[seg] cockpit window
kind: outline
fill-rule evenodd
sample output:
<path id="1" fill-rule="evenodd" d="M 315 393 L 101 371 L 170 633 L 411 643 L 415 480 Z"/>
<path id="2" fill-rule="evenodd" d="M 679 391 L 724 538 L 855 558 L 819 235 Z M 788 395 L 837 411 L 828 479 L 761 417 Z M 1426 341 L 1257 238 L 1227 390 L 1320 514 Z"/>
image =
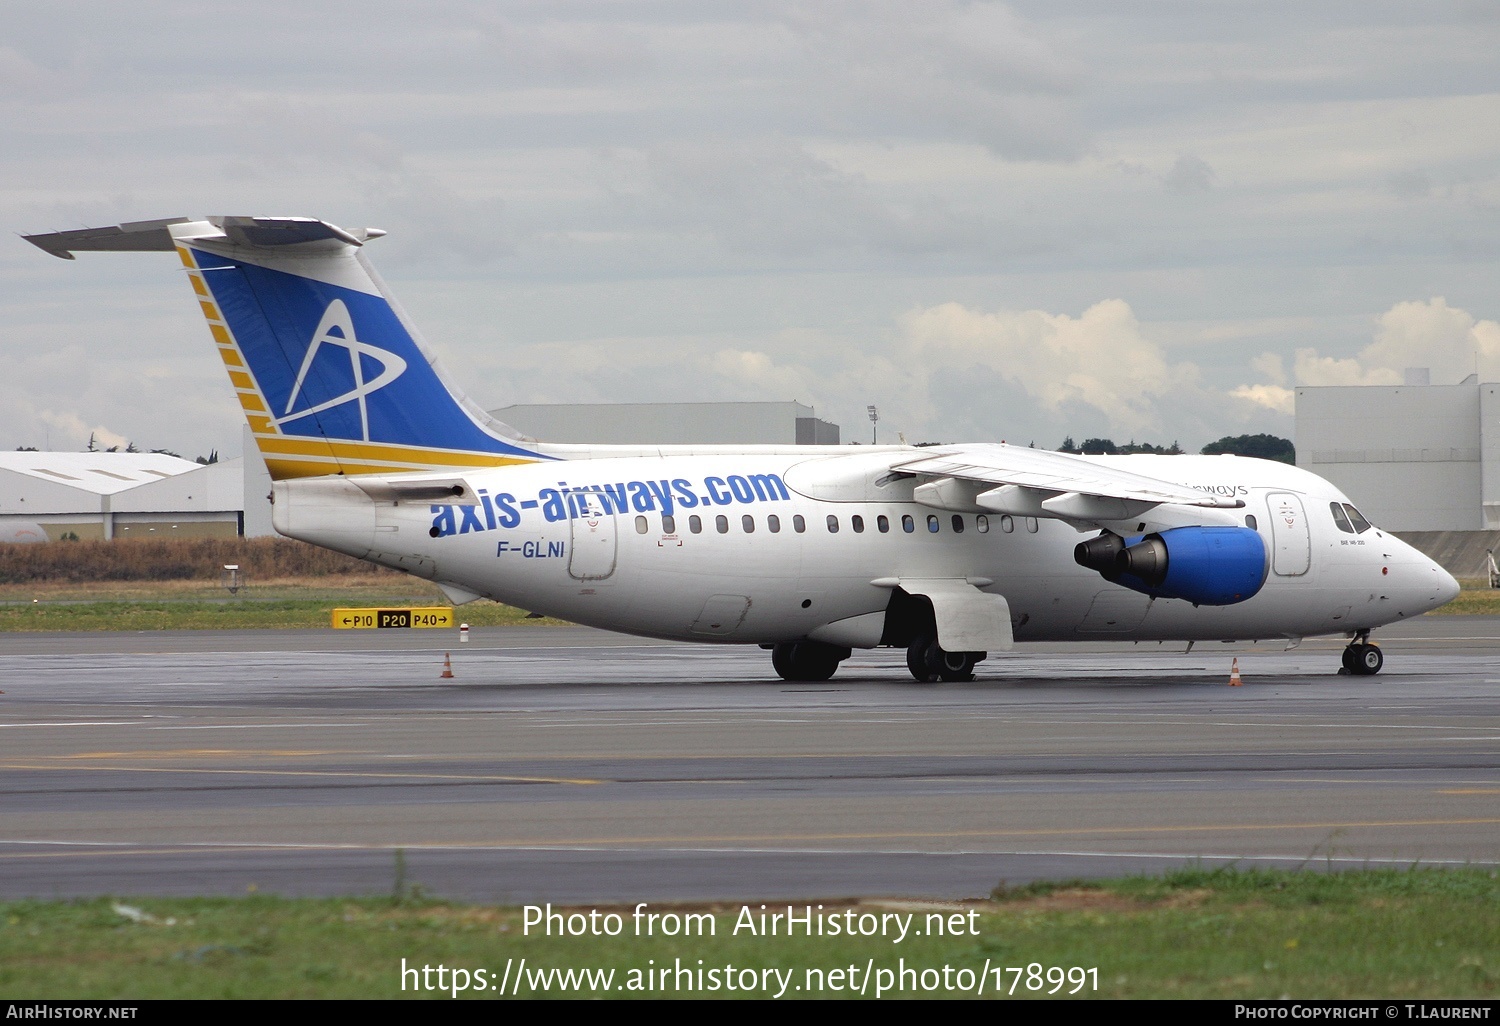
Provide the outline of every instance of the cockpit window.
<path id="1" fill-rule="evenodd" d="M 1348 514 L 1348 518 L 1352 526 L 1354 533 L 1361 534 L 1368 530 L 1372 529 L 1372 525 L 1356 508 L 1351 505 L 1346 503 L 1343 507 Z"/>
<path id="2" fill-rule="evenodd" d="M 1330 508 L 1332 515 L 1337 527 L 1342 531 L 1346 533 L 1355 533 L 1354 529 L 1344 511 L 1343 507 L 1338 502 L 1331 502 Z"/>

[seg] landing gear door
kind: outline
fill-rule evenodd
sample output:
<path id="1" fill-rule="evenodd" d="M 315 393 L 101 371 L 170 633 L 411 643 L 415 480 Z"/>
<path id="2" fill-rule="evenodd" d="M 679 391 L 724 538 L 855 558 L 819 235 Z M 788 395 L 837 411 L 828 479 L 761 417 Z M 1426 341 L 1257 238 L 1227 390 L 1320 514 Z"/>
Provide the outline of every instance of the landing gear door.
<path id="1" fill-rule="evenodd" d="M 602 580 L 610 577 L 616 568 L 617 540 L 615 515 L 606 509 L 599 493 L 573 492 L 568 499 L 576 504 L 576 514 L 570 519 L 571 539 L 568 567 L 570 576 L 578 580 Z"/>
<path id="2" fill-rule="evenodd" d="M 913 579 L 901 578 L 900 584 L 909 594 L 926 596 L 932 604 L 939 646 L 950 652 L 968 652 L 1009 651 L 1014 644 L 1008 601 L 1002 596 L 983 592 L 962 580 L 942 579 Z"/>
<path id="3" fill-rule="evenodd" d="M 1297 576 L 1307 573 L 1310 567 L 1310 535 L 1305 510 L 1299 496 L 1285 492 L 1272 492 L 1267 497 L 1273 542 L 1273 570 L 1279 576 Z"/>

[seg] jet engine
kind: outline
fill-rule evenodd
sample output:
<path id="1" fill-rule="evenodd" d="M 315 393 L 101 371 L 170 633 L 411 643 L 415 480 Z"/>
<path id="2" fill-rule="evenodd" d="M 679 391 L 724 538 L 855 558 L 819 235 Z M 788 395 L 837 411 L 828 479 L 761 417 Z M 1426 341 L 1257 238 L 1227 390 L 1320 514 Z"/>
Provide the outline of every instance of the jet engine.
<path id="1" fill-rule="evenodd" d="M 1097 571 L 1107 580 L 1155 597 L 1180 598 L 1198 605 L 1229 605 L 1252 598 L 1262 587 L 1268 571 L 1267 550 L 1258 532 L 1245 527 L 1182 527 L 1144 536 L 1131 541 L 1108 531 L 1075 547 L 1074 558 L 1079 565 Z"/>

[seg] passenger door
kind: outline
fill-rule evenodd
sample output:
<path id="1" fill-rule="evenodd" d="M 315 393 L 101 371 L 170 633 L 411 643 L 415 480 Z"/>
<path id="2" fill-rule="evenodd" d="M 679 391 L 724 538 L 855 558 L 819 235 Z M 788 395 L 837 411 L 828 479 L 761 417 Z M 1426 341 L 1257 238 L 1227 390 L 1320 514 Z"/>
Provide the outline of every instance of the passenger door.
<path id="1" fill-rule="evenodd" d="M 1299 496 L 1286 492 L 1274 492 L 1267 495 L 1268 512 L 1270 516 L 1273 545 L 1273 571 L 1280 576 L 1297 576 L 1305 574 L 1309 570 L 1311 553 L 1309 527 L 1304 507 Z"/>

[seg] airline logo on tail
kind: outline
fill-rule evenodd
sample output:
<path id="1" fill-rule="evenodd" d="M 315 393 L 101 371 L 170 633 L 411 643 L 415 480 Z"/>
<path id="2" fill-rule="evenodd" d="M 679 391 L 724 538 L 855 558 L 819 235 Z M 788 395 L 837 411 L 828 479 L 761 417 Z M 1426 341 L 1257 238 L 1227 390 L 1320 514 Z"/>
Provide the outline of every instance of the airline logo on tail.
<path id="1" fill-rule="evenodd" d="M 408 363 L 401 356 L 358 339 L 349 310 L 343 300 L 335 298 L 328 304 L 310 342 L 282 416 L 274 422 L 280 426 L 354 401 L 358 401 L 363 441 L 370 441 L 369 415 L 367 397 L 392 383 L 405 372 Z M 304 398 L 309 375 L 321 350 L 326 345 L 342 348 L 347 352 L 352 386 L 342 393 L 326 399 L 293 412 L 299 398 Z M 380 365 L 373 379 L 366 379 L 367 359 Z"/>

